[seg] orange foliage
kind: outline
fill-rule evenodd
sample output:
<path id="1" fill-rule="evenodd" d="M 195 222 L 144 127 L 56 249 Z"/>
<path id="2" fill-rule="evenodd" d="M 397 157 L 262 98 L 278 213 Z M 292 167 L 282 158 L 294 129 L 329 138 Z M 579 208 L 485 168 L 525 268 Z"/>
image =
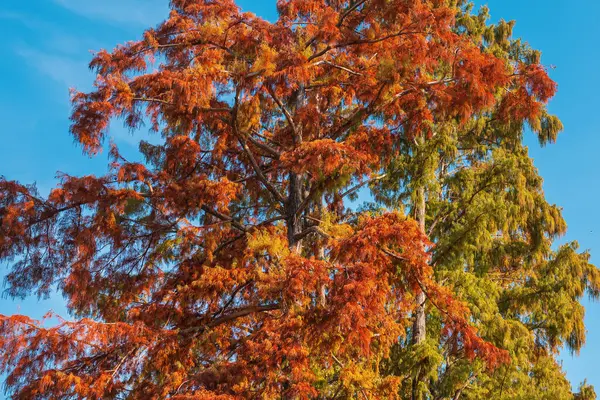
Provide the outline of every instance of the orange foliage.
<path id="1" fill-rule="evenodd" d="M 88 154 L 100 152 L 111 120 L 121 117 L 130 128 L 140 128 L 145 121 L 165 138 L 161 146 L 141 143 L 145 163 L 127 162 L 113 146 L 110 173 L 102 177 L 65 177 L 46 199 L 32 187 L 0 179 L 0 260 L 16 259 L 8 279 L 10 295 L 46 294 L 58 286 L 78 320 L 49 327 L 21 316 L 0 316 L 0 370 L 9 372 L 7 386 L 16 398 L 115 398 L 126 392 L 132 398 L 223 399 L 280 397 L 306 399 L 320 395 L 315 382 L 322 371 L 343 371 L 341 384 L 374 367 L 408 328 L 416 294 L 423 290 L 445 318 L 444 333 L 451 351 L 481 358 L 492 368 L 507 360 L 507 353 L 481 339 L 470 324 L 466 307 L 433 281 L 426 248 L 430 243 L 415 223 L 396 213 L 368 217 L 328 232 L 346 232 L 338 238 L 323 231 L 321 209 L 338 209 L 347 190 L 371 177 L 394 154 L 397 137 L 429 134 L 433 124 L 450 120 L 465 121 L 476 114 L 496 110 L 502 118 L 520 123 L 535 116 L 557 88 L 540 66 L 516 67 L 506 64 L 454 30 L 456 10 L 441 0 L 371 0 L 365 1 L 279 0 L 280 19 L 273 24 L 239 10 L 232 0 L 172 0 L 170 18 L 135 42 L 97 53 L 90 66 L 99 73 L 92 93 L 73 93 L 72 133 Z M 401 380 L 391 376 L 367 389 L 371 398 L 392 398 Z"/>

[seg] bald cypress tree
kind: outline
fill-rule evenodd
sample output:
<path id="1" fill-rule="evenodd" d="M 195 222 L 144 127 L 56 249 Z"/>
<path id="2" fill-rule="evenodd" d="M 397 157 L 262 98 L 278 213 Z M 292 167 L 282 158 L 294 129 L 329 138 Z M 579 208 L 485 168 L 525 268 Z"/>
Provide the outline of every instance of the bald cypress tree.
<path id="1" fill-rule="evenodd" d="M 172 0 L 169 18 L 134 41 L 96 54 L 90 64 L 97 74 L 93 92 L 73 94 L 72 134 L 89 156 L 102 151 L 110 122 L 121 118 L 134 132 L 146 123 L 163 137 L 156 146 L 140 141 L 141 162 L 129 161 L 111 145 L 109 171 L 103 176 L 64 176 L 46 198 L 35 187 L 0 178 L 0 261 L 12 262 L 7 280 L 9 296 L 46 295 L 56 287 L 65 296 L 73 320 L 35 321 L 23 315 L 0 316 L 0 373 L 7 373 L 6 393 L 14 399 L 434 399 L 591 399 L 594 390 L 586 384 L 574 395 L 554 357 L 563 345 L 577 352 L 585 341 L 581 295 L 598 295 L 599 273 L 573 243 L 554 249 L 553 240 L 567 229 L 558 209 L 544 199 L 541 180 L 522 143 L 525 123 L 546 143 L 554 140 L 562 125 L 543 108 L 557 88 L 539 61 L 539 53 L 510 38 L 512 24 L 486 25 L 486 14 L 473 15 L 464 0 L 278 0 L 279 19 L 272 23 L 240 10 L 233 0 Z M 386 213 L 348 213 L 346 197 L 373 181 L 372 189 Z"/>

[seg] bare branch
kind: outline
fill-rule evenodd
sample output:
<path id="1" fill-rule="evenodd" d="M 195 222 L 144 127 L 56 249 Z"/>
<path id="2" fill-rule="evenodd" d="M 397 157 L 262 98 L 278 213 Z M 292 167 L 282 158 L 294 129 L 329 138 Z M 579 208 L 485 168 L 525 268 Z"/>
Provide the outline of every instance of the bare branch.
<path id="1" fill-rule="evenodd" d="M 364 75 L 348 68 L 331 62 L 329 61 L 323 60 L 315 63 L 313 65 L 317 66 L 318 65 L 325 64 L 341 70 L 349 73 L 353 75 L 362 76 Z"/>
<path id="2" fill-rule="evenodd" d="M 294 236 L 295 241 L 297 242 L 309 235 L 315 233 L 325 238 L 331 238 L 331 235 L 328 234 L 321 229 L 317 226 L 312 226 L 295 235 Z"/>
<path id="3" fill-rule="evenodd" d="M 362 39 L 349 42 L 334 44 L 336 45 L 329 45 L 319 52 L 314 54 L 308 58 L 309 62 L 313 60 L 322 56 L 327 53 L 331 50 L 353 46 L 365 44 L 373 44 L 377 43 L 397 37 L 404 35 L 415 34 L 424 34 L 427 32 L 417 31 L 407 31 L 403 30 L 398 32 L 384 36 L 379 38 L 371 39 Z"/>
<path id="4" fill-rule="evenodd" d="M 267 85 L 266 87 L 267 91 L 272 98 L 278 106 L 286 118 L 295 135 L 297 135 L 297 128 L 292 116 L 290 113 L 281 101 L 276 95 L 272 89 Z"/>
<path id="5" fill-rule="evenodd" d="M 205 205 L 204 205 L 200 208 L 207 213 L 225 222 L 229 223 L 235 228 L 242 232 L 246 233 L 249 230 L 244 226 L 236 221 L 231 217 L 218 212 L 218 211 L 210 209 L 210 208 Z"/>
<path id="6" fill-rule="evenodd" d="M 374 177 L 361 183 L 341 194 L 341 198 L 343 198 L 359 190 L 363 187 L 373 182 L 383 179 L 387 176 L 387 174 L 383 174 Z"/>
<path id="7" fill-rule="evenodd" d="M 237 124 L 237 119 L 239 104 L 239 94 L 240 88 L 235 97 L 235 104 L 232 111 L 232 127 L 240 145 L 248 157 L 253 168 L 258 178 L 265 186 L 268 191 L 274 196 L 275 200 L 282 204 L 285 204 L 285 199 L 273 185 L 267 179 L 242 135 L 239 131 Z"/>
<path id="8" fill-rule="evenodd" d="M 247 140 L 255 146 L 264 151 L 274 158 L 279 159 L 281 155 L 281 153 L 272 147 L 256 139 L 249 135 Z"/>
<path id="9" fill-rule="evenodd" d="M 361 0 L 348 7 L 341 16 L 339 22 L 338 21 L 337 27 L 341 27 L 342 26 L 344 21 L 350 14 L 368 1 L 369 0 Z"/>
<path id="10" fill-rule="evenodd" d="M 277 310 L 281 309 L 281 304 L 271 304 L 269 305 L 256 305 L 240 308 L 232 312 L 213 319 L 207 323 L 201 326 L 196 326 L 180 331 L 184 334 L 193 333 L 197 335 L 201 333 L 206 329 L 213 328 L 225 323 L 253 314 Z"/>
<path id="11" fill-rule="evenodd" d="M 135 97 L 131 100 L 135 101 L 144 102 L 157 103 L 174 106 L 176 104 L 171 102 L 164 100 L 156 98 L 140 97 Z M 201 112 L 219 112 L 228 113 L 232 111 L 230 108 L 224 107 L 220 108 L 200 107 L 196 107 L 195 110 Z"/>

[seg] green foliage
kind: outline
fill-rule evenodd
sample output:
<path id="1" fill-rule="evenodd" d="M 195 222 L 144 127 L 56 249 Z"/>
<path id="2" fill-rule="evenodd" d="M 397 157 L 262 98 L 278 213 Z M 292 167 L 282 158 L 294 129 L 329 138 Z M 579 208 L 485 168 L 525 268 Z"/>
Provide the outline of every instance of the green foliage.
<path id="1" fill-rule="evenodd" d="M 424 190 L 426 198 L 426 231 L 435 246 L 432 250 L 432 264 L 439 282 L 452 287 L 457 295 L 469 305 L 474 322 L 485 339 L 510 352 L 512 362 L 492 372 L 460 355 L 449 356 L 449 346 L 439 334 L 443 326 L 432 301 L 427 304 L 427 342 L 411 347 L 409 339 L 397 346 L 385 364 L 390 374 L 401 375 L 401 371 L 420 371 L 418 392 L 424 399 L 596 399 L 595 390 L 584 382 L 577 393 L 572 392 L 570 384 L 556 359 L 558 352 L 564 348 L 577 353 L 585 343 L 584 308 L 580 302 L 583 295 L 598 297 L 600 286 L 599 270 L 589 263 L 589 253 L 579 251 L 576 243 L 565 244 L 554 251 L 554 241 L 567 230 L 560 208 L 546 201 L 542 186 L 543 182 L 523 142 L 524 126 L 503 121 L 492 111 L 473 118 L 465 125 L 449 123 L 435 125 L 431 139 L 424 141 L 407 139 L 397 144 L 400 155 L 390 163 L 385 178 L 372 184 L 378 203 L 390 207 L 402 207 L 416 212 L 419 190 Z M 514 22 L 501 21 L 494 25 L 487 25 L 488 11 L 484 6 L 478 14 L 472 14 L 472 5 L 466 5 L 458 19 L 459 29 L 469 34 L 473 41 L 508 63 L 539 63 L 540 53 L 512 37 Z M 562 128 L 560 120 L 545 111 L 527 123 L 542 145 L 553 142 Z M 404 398 L 410 398 L 415 375 L 404 384 Z"/>

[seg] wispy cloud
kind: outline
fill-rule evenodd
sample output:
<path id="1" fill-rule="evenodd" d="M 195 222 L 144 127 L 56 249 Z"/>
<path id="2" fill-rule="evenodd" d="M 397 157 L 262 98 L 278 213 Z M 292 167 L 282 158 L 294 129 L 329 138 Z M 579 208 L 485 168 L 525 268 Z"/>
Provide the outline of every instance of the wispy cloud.
<path id="1" fill-rule="evenodd" d="M 15 21 L 23 26 L 32 34 L 34 39 L 20 39 L 10 46 L 15 54 L 23 60 L 28 66 L 37 70 L 40 74 L 65 88 L 64 103 L 68 103 L 67 90 L 73 86 L 81 90 L 91 89 L 94 75 L 89 70 L 88 66 L 91 50 L 101 48 L 102 44 L 95 39 L 71 33 L 67 31 L 61 26 L 52 21 L 41 19 L 36 16 L 26 15 L 14 12 L 0 12 L 0 20 L 8 20 Z"/>
<path id="2" fill-rule="evenodd" d="M 23 59 L 27 64 L 53 80 L 68 87 L 82 87 L 94 76 L 89 73 L 87 66 L 91 50 L 101 48 L 101 44 L 97 41 L 83 36 L 79 36 L 66 32 L 62 27 L 51 22 L 18 13 L 0 12 L 0 20 L 9 20 L 16 21 L 36 36 L 34 40 L 18 40 L 12 47 L 15 54 Z"/>
<path id="3" fill-rule="evenodd" d="M 156 24 L 168 16 L 168 0 L 105 0 L 101 1 L 87 0 L 54 0 L 55 3 L 75 13 L 91 19 L 104 21 L 113 24 L 123 25 L 124 28 L 129 24 L 151 26 Z"/>
<path id="4" fill-rule="evenodd" d="M 98 40 L 68 32 L 61 26 L 55 23 L 37 18 L 33 16 L 12 12 L 4 12 L 0 11 L 0 20 L 15 21 L 25 27 L 31 32 L 35 33 L 37 37 L 35 43 L 35 48 L 44 48 L 49 51 L 84 56 L 89 55 L 89 51 L 99 49 L 103 47 L 102 43 Z"/>
<path id="5" fill-rule="evenodd" d="M 93 80 L 93 74 L 87 69 L 87 61 L 70 57 L 70 56 L 53 53 L 29 47 L 25 45 L 21 45 L 16 50 L 16 54 L 23 58 L 28 65 L 36 69 L 45 76 L 62 85 L 66 90 L 72 87 L 83 88 L 90 87 Z"/>
<path id="6" fill-rule="evenodd" d="M 36 16 L 25 15 L 13 12 L 0 11 L 0 20 L 11 20 L 19 23 L 34 35 L 35 40 L 23 38 L 9 48 L 22 60 L 23 64 L 37 71 L 39 75 L 45 78 L 44 88 L 59 89 L 62 94 L 58 94 L 57 102 L 64 106 L 66 116 L 70 107 L 68 89 L 73 88 L 82 91 L 91 91 L 95 73 L 89 70 L 90 50 L 109 46 L 113 44 L 100 42 L 98 38 L 75 34 L 66 30 L 55 22 Z M 149 26 L 163 19 L 167 14 L 168 0 L 104 0 L 100 3 L 89 0 L 52 0 L 57 4 L 77 14 L 105 22 L 127 26 L 133 24 L 137 30 L 141 24 Z M 117 143 L 130 147 L 137 148 L 140 139 L 154 141 L 158 139 L 157 135 L 148 135 L 144 129 L 134 134 L 122 127 L 122 121 L 116 121 L 110 126 L 109 137 Z"/>
<path id="7" fill-rule="evenodd" d="M 30 28 L 36 27 L 39 21 L 34 19 L 27 18 L 23 15 L 19 13 L 10 11 L 0 11 L 0 19 L 5 20 L 10 20 L 17 21 Z"/>
<path id="8" fill-rule="evenodd" d="M 65 55 L 53 54 L 27 47 L 21 46 L 15 51 L 31 66 L 38 70 L 39 73 L 47 77 L 64 89 L 64 97 L 60 97 L 65 107 L 71 107 L 67 93 L 68 89 L 74 87 L 83 91 L 91 89 L 91 85 L 94 79 L 93 73 L 86 66 L 87 60 L 78 59 Z M 158 134 L 152 134 L 143 128 L 133 133 L 123 126 L 122 121 L 118 120 L 111 123 L 108 136 L 118 144 L 123 144 L 137 149 L 140 140 L 145 140 L 154 143 L 158 143 L 160 138 Z"/>

